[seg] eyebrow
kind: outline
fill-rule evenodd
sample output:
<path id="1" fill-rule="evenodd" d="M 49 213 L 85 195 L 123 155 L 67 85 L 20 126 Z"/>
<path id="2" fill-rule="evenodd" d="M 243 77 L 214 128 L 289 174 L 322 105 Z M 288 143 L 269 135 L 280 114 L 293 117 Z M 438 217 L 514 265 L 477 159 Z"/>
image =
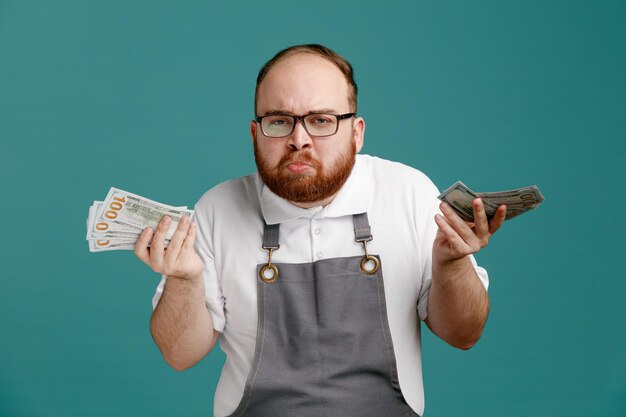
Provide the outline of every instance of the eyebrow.
<path id="1" fill-rule="evenodd" d="M 312 110 L 308 112 L 303 115 L 304 116 L 312 114 L 340 114 L 340 113 L 333 109 L 327 108 L 321 108 L 323 109 L 318 109 Z M 287 110 L 279 109 L 275 109 L 277 110 L 271 110 L 267 112 L 265 112 L 264 116 L 277 115 L 288 115 L 292 116 L 296 115 L 292 112 Z"/>

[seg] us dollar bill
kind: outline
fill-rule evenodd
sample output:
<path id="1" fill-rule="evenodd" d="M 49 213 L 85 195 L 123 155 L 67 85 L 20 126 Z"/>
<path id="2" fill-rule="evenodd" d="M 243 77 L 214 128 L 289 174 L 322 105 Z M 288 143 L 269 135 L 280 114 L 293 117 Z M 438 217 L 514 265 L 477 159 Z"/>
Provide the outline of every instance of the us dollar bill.
<path id="1" fill-rule="evenodd" d="M 112 187 L 103 201 L 94 201 L 90 208 L 87 223 L 87 237 L 90 251 L 95 252 L 114 250 L 132 250 L 141 232 L 148 227 L 155 228 L 163 216 L 168 215 L 172 221 L 165 237 L 164 245 L 167 247 L 177 227 L 178 223 L 183 216 L 192 217 L 195 212 L 184 206 L 172 206 L 157 202 L 133 193 Z"/>
<path id="2" fill-rule="evenodd" d="M 89 246 L 90 252 L 98 252 L 116 250 L 134 250 L 135 241 L 123 241 L 103 239 L 94 239 L 89 241 Z"/>
<path id="3" fill-rule="evenodd" d="M 92 206 L 90 207 L 89 216 L 89 220 L 87 230 L 87 239 L 92 239 L 104 237 L 125 236 L 137 236 L 141 233 L 142 229 L 138 227 L 118 223 L 106 218 L 105 219 L 97 218 L 96 214 L 102 213 L 102 207 L 104 203 L 103 201 L 94 201 Z"/>
<path id="4" fill-rule="evenodd" d="M 538 187 L 534 185 L 511 190 L 492 192 L 475 192 L 460 181 L 457 181 L 437 197 L 442 201 L 444 201 L 453 208 L 458 215 L 466 221 L 470 222 L 474 222 L 474 215 L 472 203 L 474 199 L 481 198 L 488 218 L 493 217 L 498 207 L 503 204 L 507 206 L 507 211 L 505 220 L 509 220 L 537 207 L 543 202 L 544 198 Z"/>

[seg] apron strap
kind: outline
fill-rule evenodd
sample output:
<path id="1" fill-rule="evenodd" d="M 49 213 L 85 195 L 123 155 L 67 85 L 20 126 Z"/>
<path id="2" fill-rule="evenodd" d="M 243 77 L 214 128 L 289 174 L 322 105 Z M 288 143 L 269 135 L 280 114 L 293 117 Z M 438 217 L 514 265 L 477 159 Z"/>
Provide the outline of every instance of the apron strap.
<path id="1" fill-rule="evenodd" d="M 369 224 L 368 217 L 366 212 L 362 213 L 353 215 L 354 230 L 355 236 L 355 241 L 359 243 L 371 241 L 373 238 L 371 233 L 371 229 Z"/>
<path id="2" fill-rule="evenodd" d="M 279 242 L 279 233 L 280 223 L 276 224 L 270 225 L 265 224 L 264 226 L 263 245 L 263 249 L 268 250 L 270 249 L 275 250 L 280 247 Z"/>
<path id="3" fill-rule="evenodd" d="M 366 212 L 353 215 L 355 237 L 355 241 L 362 244 L 364 249 L 365 254 L 360 263 L 360 267 L 363 272 L 369 275 L 375 274 L 380 269 L 380 261 L 374 256 L 369 255 L 367 249 L 367 243 L 373 239 L 371 232 L 371 230 Z"/>
<path id="4" fill-rule="evenodd" d="M 264 265 L 263 265 L 259 271 L 259 278 L 268 284 L 274 282 L 278 279 L 279 273 L 278 269 L 272 262 L 272 255 L 273 251 L 279 249 L 279 230 L 280 224 L 269 225 L 265 223 L 264 228 L 263 243 L 262 248 L 268 251 L 268 262 Z"/>

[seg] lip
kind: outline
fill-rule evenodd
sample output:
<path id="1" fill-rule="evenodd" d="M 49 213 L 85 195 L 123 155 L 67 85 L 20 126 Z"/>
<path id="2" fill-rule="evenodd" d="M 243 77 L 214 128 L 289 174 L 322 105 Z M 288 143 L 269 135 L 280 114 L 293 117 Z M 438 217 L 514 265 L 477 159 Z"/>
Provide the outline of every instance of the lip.
<path id="1" fill-rule="evenodd" d="M 297 174 L 302 174 L 312 168 L 311 165 L 301 161 L 292 161 L 287 164 L 287 169 L 291 172 Z"/>

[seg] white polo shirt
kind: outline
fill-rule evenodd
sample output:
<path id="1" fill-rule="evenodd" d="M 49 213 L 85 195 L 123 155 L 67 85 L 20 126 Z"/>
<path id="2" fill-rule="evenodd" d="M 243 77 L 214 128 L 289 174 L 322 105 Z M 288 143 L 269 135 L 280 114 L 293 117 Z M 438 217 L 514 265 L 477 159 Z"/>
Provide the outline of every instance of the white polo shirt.
<path id="1" fill-rule="evenodd" d="M 263 220 L 269 224 L 280 223 L 280 249 L 274 252 L 273 261 L 279 263 L 307 263 L 329 258 L 363 255 L 363 246 L 354 241 L 353 214 L 368 212 L 373 239 L 368 245 L 368 253 L 380 255 L 382 265 L 389 324 L 396 356 L 400 386 L 406 400 L 416 413 L 423 415 L 424 407 L 419 320 L 427 317 L 427 303 L 431 280 L 432 245 L 437 229 L 434 217 L 439 211 L 438 189 L 423 173 L 405 165 L 366 155 L 357 155 L 355 166 L 348 180 L 331 203 L 325 207 L 302 209 L 277 196 L 267 188 L 256 174 L 225 182 L 209 190 L 195 206 L 195 220 L 198 225 L 196 249 L 205 264 L 204 276 L 207 306 L 211 314 L 215 330 L 221 331 L 220 345 L 227 358 L 216 390 L 214 416 L 219 417 L 230 415 L 240 402 L 253 359 L 257 327 L 256 266 L 267 262 L 267 252 L 262 249 Z M 471 257 L 483 285 L 487 288 L 489 279 L 486 272 Z M 153 300 L 153 307 L 159 302 L 165 280 L 163 276 Z"/>

